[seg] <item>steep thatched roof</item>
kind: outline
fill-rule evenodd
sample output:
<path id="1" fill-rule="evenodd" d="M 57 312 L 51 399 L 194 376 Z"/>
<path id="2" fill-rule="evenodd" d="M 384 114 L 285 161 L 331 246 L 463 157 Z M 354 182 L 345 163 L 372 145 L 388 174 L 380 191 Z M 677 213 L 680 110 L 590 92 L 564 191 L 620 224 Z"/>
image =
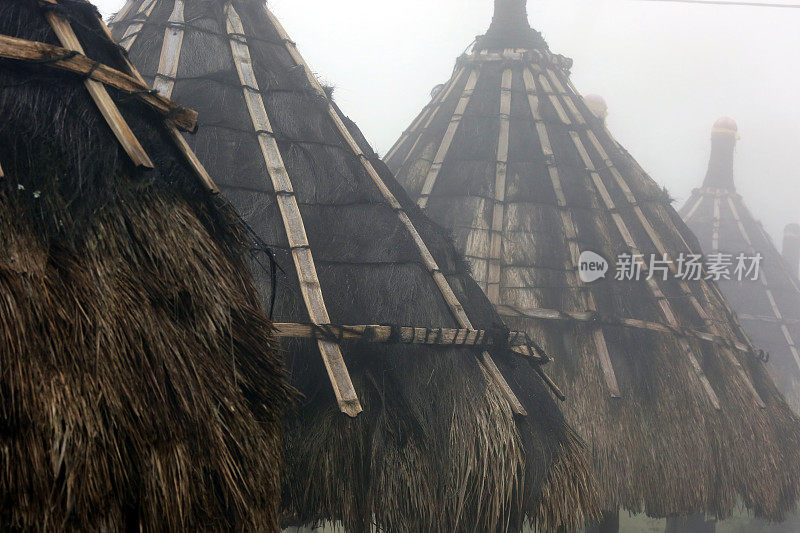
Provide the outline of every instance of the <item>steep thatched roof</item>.
<path id="1" fill-rule="evenodd" d="M 246 263 L 245 244 L 234 211 L 207 193 L 180 151 L 172 146 L 165 120 L 141 102 L 153 95 L 123 92 L 90 79 L 111 73 L 119 83 L 139 83 L 119 73 L 128 68 L 115 44 L 107 37 L 94 7 L 81 1 L 67 0 L 45 7 L 27 0 L 7 0 L 0 3 L 0 56 L 41 52 L 30 61 L 0 59 L 0 237 L 0 523 L 5 531 L 109 531 L 276 530 L 279 504 L 281 419 L 290 394 L 270 322 L 262 311 Z M 129 134 L 126 147 L 146 161 L 137 168 L 111 130 L 88 88 L 108 113 L 108 121 Z M 68 70 L 89 64 L 91 71 L 78 76 Z M 66 53 L 65 44 L 87 53 Z"/>
<path id="2" fill-rule="evenodd" d="M 416 210 L 356 128 L 339 111 L 305 65 L 296 48 L 262 1 L 221 1 L 132 0 L 114 21 L 113 30 L 143 73 L 159 90 L 201 113 L 200 132 L 189 141 L 217 179 L 222 190 L 276 255 L 287 274 L 281 277 L 275 303 L 275 322 L 349 325 L 386 324 L 504 331 L 504 325 L 468 274 L 445 235 Z M 345 342 L 326 336 L 320 343 L 301 338 L 286 341 L 293 383 L 305 394 L 305 402 L 288 423 L 284 496 L 286 524 L 306 524 L 321 520 L 339 521 L 352 530 L 365 530 L 370 522 L 388 531 L 493 530 L 518 527 L 525 515 L 547 529 L 577 524 L 594 511 L 594 494 L 583 451 L 532 365 L 500 347 L 487 356 L 472 348 Z M 262 280 L 264 304 L 271 305 L 270 282 Z M 515 423 L 512 402 L 529 414 Z M 506 382 L 514 391 L 503 393 Z M 491 372 L 495 363 L 503 373 Z"/>
<path id="3" fill-rule="evenodd" d="M 706 255 L 723 253 L 730 256 L 730 279 L 721 279 L 719 283 L 721 290 L 731 304 L 745 330 L 757 347 L 770 353 L 768 368 L 795 411 L 800 409 L 800 305 L 800 282 L 797 277 L 797 269 L 791 270 L 761 224 L 753 216 L 736 190 L 733 177 L 734 152 L 738 134 L 737 123 L 726 117 L 715 124 L 712 134 L 712 146 L 709 167 L 702 188 L 696 189 L 681 211 L 684 220 L 697 236 Z M 763 257 L 757 279 L 753 279 L 755 273 L 741 277 L 735 272 L 740 254 L 746 254 L 747 268 L 753 263 L 748 259 L 759 254 Z M 794 248 L 790 231 L 787 240 L 787 251 Z"/>
<path id="4" fill-rule="evenodd" d="M 525 6 L 524 0 L 498 0 L 492 32 L 458 61 L 453 75 L 386 156 L 387 163 L 427 215 L 453 232 L 457 248 L 467 256 L 474 276 L 511 328 L 525 330 L 555 358 L 556 381 L 565 385 L 567 418 L 589 443 L 603 489 L 605 510 L 621 507 L 658 516 L 704 511 L 722 517 L 729 514 L 739 498 L 761 515 L 779 517 L 796 502 L 800 485 L 800 423 L 779 395 L 715 285 L 708 282 L 678 282 L 673 275 L 638 281 L 615 281 L 619 254 L 667 255 L 673 259 L 699 247 L 662 190 L 616 142 L 569 81 L 572 60 L 551 53 L 543 41 L 530 46 L 500 39 L 502 20 L 519 35 L 518 19 L 499 16 Z M 597 252 L 611 262 L 608 279 L 583 284 L 578 273 L 579 256 L 586 251 Z"/>

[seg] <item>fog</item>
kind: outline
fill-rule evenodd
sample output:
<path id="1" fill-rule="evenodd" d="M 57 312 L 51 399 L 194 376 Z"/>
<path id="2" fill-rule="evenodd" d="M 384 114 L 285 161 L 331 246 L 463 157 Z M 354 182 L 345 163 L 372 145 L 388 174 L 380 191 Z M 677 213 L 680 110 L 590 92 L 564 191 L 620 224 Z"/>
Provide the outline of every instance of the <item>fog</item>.
<path id="1" fill-rule="evenodd" d="M 573 80 L 580 92 L 603 94 L 609 105 L 609 128 L 658 182 L 668 187 L 679 207 L 704 178 L 712 123 L 723 114 L 737 119 L 741 135 L 737 156 L 736 174 L 738 190 L 778 244 L 785 224 L 800 221 L 800 127 L 800 9 L 793 9 L 650 2 L 635 0 L 528 0 L 531 23 L 544 34 L 554 52 L 574 58 Z M 427 101 L 432 87 L 447 80 L 458 55 L 489 26 L 493 2 L 489 0 L 408 0 L 390 2 L 383 0 L 273 0 L 269 3 L 322 81 L 336 87 L 336 99 L 345 112 L 359 124 L 378 151 L 385 153 Z M 96 1 L 105 16 L 122 7 L 123 0 Z M 770 0 L 774 3 L 797 4 L 797 0 Z"/>

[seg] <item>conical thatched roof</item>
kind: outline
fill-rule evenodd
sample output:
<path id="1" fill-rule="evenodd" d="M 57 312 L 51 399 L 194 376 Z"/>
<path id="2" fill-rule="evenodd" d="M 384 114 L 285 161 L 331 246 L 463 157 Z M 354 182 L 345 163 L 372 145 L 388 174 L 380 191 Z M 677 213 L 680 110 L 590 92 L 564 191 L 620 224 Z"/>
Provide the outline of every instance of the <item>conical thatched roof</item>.
<path id="1" fill-rule="evenodd" d="M 487 354 L 479 347 L 434 346 L 451 335 L 438 328 L 458 329 L 456 344 L 466 341 L 462 334 L 478 327 L 496 338 L 507 337 L 504 325 L 468 274 L 445 235 L 418 212 L 358 131 L 340 112 L 306 66 L 294 45 L 261 0 L 229 1 L 132 0 L 117 17 L 112 28 L 143 73 L 161 92 L 200 112 L 202 126 L 190 142 L 223 191 L 276 256 L 285 271 L 275 295 L 274 316 L 285 339 L 293 382 L 305 395 L 305 401 L 288 423 L 284 496 L 286 524 L 308 524 L 319 520 L 340 521 L 349 529 L 364 531 L 371 522 L 388 531 L 494 530 L 518 527 L 525 516 L 549 531 L 561 524 L 572 526 L 594 511 L 594 493 L 581 447 L 532 364 L 497 342 Z M 271 306 L 270 279 L 262 279 L 264 305 Z M 414 339 L 400 334 L 403 326 L 421 327 Z M 393 325 L 385 338 L 369 324 Z M 306 333 L 319 339 L 288 338 Z"/>
<path id="2" fill-rule="evenodd" d="M 93 6 L 81 1 L 38 2 L 9 0 L 0 3 L 0 197 L 0 487 L 0 528 L 6 531 L 118 531 L 277 530 L 280 493 L 282 414 L 290 395 L 271 324 L 260 307 L 256 290 L 246 267 L 246 240 L 232 209 L 206 191 L 211 184 L 200 167 L 190 163 L 184 144 L 173 143 L 176 124 L 190 129 L 194 114 L 146 91 L 109 36 Z"/>
<path id="3" fill-rule="evenodd" d="M 619 507 L 659 516 L 704 511 L 723 518 L 740 498 L 758 513 L 776 518 L 794 505 L 799 490 L 800 424 L 774 386 L 715 285 L 708 282 L 678 282 L 674 272 L 648 280 L 648 268 L 640 280 L 615 281 L 622 254 L 668 255 L 672 260 L 699 247 L 662 190 L 614 140 L 604 126 L 601 102 L 590 102 L 601 111 L 595 116 L 568 79 L 572 61 L 551 52 L 535 30 L 518 27 L 525 0 L 497 0 L 492 30 L 469 53 L 459 58 L 452 76 L 385 158 L 417 203 L 436 222 L 452 230 L 458 249 L 468 258 L 475 278 L 511 328 L 526 331 L 555 358 L 556 381 L 565 385 L 567 418 L 589 442 L 604 493 L 604 508 L 614 512 Z M 581 253 L 593 251 L 612 263 L 606 279 L 584 284 L 577 270 Z"/>
<path id="4" fill-rule="evenodd" d="M 712 146 L 709 167 L 702 188 L 696 189 L 681 211 L 684 220 L 697 236 L 706 255 L 724 254 L 726 262 L 731 262 L 729 279 L 721 279 L 719 283 L 721 290 L 731 304 L 745 330 L 757 347 L 770 353 L 769 367 L 780 388 L 795 409 L 800 409 L 800 282 L 797 277 L 797 267 L 792 271 L 761 224 L 748 209 L 734 185 L 734 152 L 738 135 L 737 125 L 731 118 L 724 118 L 715 123 L 712 134 Z M 745 255 L 748 267 L 752 265 L 751 257 L 762 256 L 758 273 L 740 275 L 736 271 L 741 253 Z M 787 258 L 796 257 L 797 237 L 793 237 L 790 225 L 786 240 Z"/>

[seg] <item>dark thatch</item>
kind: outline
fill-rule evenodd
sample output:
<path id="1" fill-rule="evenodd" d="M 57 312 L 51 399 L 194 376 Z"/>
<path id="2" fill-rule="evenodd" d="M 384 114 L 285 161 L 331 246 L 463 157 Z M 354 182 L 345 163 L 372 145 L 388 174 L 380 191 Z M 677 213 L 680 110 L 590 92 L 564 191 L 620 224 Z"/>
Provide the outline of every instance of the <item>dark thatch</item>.
<path id="1" fill-rule="evenodd" d="M 795 411 L 800 411 L 800 296 L 800 282 L 797 277 L 796 264 L 794 271 L 787 264 L 763 227 L 752 214 L 735 188 L 733 176 L 734 152 L 738 134 L 735 122 L 727 118 L 717 122 L 712 133 L 712 147 L 708 172 L 702 187 L 695 190 L 681 211 L 687 224 L 697 236 L 706 254 L 730 254 L 733 265 L 730 269 L 731 279 L 722 279 L 719 283 L 721 290 L 736 312 L 745 330 L 757 347 L 769 352 L 770 358 L 767 367 L 781 390 Z M 758 279 L 739 280 L 735 271 L 738 256 L 743 253 L 750 257 L 760 254 L 763 258 Z M 787 239 L 789 249 L 793 241 Z"/>
<path id="2" fill-rule="evenodd" d="M 291 395 L 270 323 L 262 311 L 247 267 L 244 243 L 233 210 L 204 193 L 178 151 L 172 148 L 159 118 L 127 96 L 109 92 L 156 166 L 148 173 L 137 171 L 120 147 L 80 79 L 44 65 L 0 60 L 0 161 L 6 177 L 0 180 L 0 511 L 0 527 L 5 531 L 116 531 L 277 530 L 281 464 L 282 413 Z M 97 14 L 89 4 L 62 0 L 57 12 L 71 24 L 90 57 L 116 69 L 124 69 L 117 46 L 103 35 Z M 7 0 L 0 3 L 0 34 L 59 45 L 37 2 Z"/>
<path id="3" fill-rule="evenodd" d="M 579 253 L 591 250 L 612 261 L 609 278 L 614 278 L 616 258 L 622 253 L 667 254 L 671 257 L 700 248 L 662 190 L 612 138 L 601 119 L 592 114 L 569 80 L 571 60 L 551 53 L 544 42 L 529 48 L 506 49 L 517 41 L 494 43 L 501 31 L 496 18 L 490 38 L 479 38 L 475 50 L 459 59 L 452 77 L 386 156 L 387 164 L 432 219 L 453 232 L 457 248 L 469 258 L 473 274 L 511 328 L 525 330 L 555 358 L 556 381 L 565 385 L 567 419 L 589 443 L 601 484 L 603 508 L 615 512 L 619 507 L 660 517 L 703 511 L 718 517 L 728 516 L 739 500 L 760 515 L 779 518 L 794 505 L 800 490 L 800 423 L 775 388 L 715 285 L 705 282 L 679 283 L 671 274 L 668 280 L 580 282 L 577 270 Z M 498 13 L 513 1 L 524 10 L 525 0 L 497 0 Z M 516 33 L 518 22 L 508 22 Z"/>
<path id="4" fill-rule="evenodd" d="M 190 141 L 227 196 L 277 256 L 286 273 L 278 286 L 275 322 L 309 322 L 272 182 L 258 141 L 268 145 L 274 137 L 297 200 L 332 324 L 391 324 L 436 327 L 459 327 L 400 217 L 367 172 L 369 162 L 406 211 L 476 328 L 504 329 L 501 320 L 470 277 L 446 236 L 417 210 L 353 124 L 344 118 L 289 50 L 294 50 L 262 1 L 197 0 L 190 2 L 133 0 L 115 20 L 112 28 L 144 75 L 158 86 L 169 87 L 174 77 L 173 99 L 200 112 L 200 130 Z M 493 354 L 499 366 L 518 380 L 508 378 L 530 415 L 515 423 L 508 401 L 488 381 L 473 349 L 344 343 L 342 351 L 364 411 L 354 420 L 340 414 L 316 344 L 301 339 L 286 343 L 293 384 L 305 394 L 305 402 L 287 422 L 285 498 L 285 524 L 312 524 L 318 521 L 340 522 L 349 530 L 364 531 L 372 524 L 385 531 L 517 530 L 526 516 L 544 529 L 576 525 L 595 512 L 594 489 L 582 447 L 533 369 L 501 350 Z M 258 87 L 243 87 L 231 47 L 249 54 Z M 263 106 L 272 130 L 256 132 L 244 94 Z M 157 75 L 161 58 L 177 58 L 177 76 Z M 166 28 L 183 33 L 179 53 L 165 37 Z M 346 141 L 347 130 L 366 156 L 361 158 Z M 270 299 L 269 279 L 261 279 L 265 305 Z M 338 131 L 333 118 L 341 119 L 346 129 Z"/>

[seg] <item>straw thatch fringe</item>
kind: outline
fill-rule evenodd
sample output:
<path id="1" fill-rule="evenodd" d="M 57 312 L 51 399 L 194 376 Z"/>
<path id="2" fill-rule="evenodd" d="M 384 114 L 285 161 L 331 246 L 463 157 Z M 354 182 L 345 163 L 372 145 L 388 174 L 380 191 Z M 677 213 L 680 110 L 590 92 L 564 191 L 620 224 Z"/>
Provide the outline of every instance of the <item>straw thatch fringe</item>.
<path id="1" fill-rule="evenodd" d="M 44 67 L 0 62 L 0 156 L 6 176 L 0 183 L 0 523 L 3 530 L 277 530 L 282 414 L 290 395 L 270 323 L 262 312 L 246 263 L 245 242 L 232 209 L 206 195 L 180 153 L 173 149 L 161 119 L 139 103 L 108 90 L 154 163 L 154 170 L 145 174 L 133 168 L 79 79 Z M 124 68 L 117 50 L 97 25 L 96 13 L 81 2 L 64 2 L 59 12 L 73 24 L 90 58 L 118 69 Z M 0 33 L 55 44 L 56 40 L 36 3 L 19 0 L 0 4 Z"/>

